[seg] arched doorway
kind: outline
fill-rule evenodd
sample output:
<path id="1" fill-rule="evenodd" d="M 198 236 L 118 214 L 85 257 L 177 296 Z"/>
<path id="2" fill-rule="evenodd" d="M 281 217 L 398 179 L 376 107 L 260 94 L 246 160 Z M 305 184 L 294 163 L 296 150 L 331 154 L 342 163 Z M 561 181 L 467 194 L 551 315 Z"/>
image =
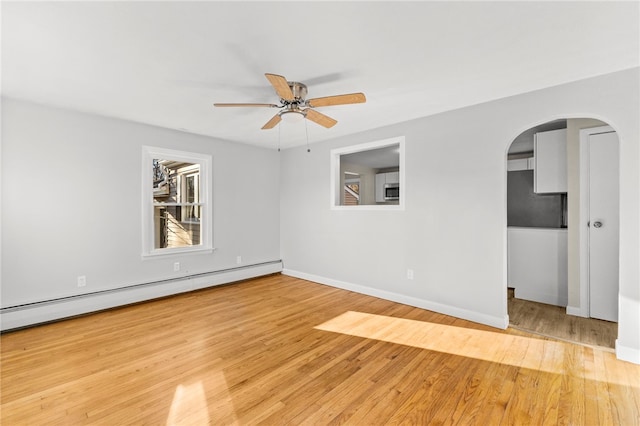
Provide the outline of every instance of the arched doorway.
<path id="1" fill-rule="evenodd" d="M 519 135 L 510 145 L 507 161 L 507 243 L 508 309 L 511 326 L 559 338 L 614 348 L 618 325 L 614 322 L 591 319 L 589 311 L 584 265 L 588 260 L 588 237 L 581 228 L 585 210 L 584 179 L 580 173 L 586 166 L 579 161 L 585 157 L 580 135 L 587 129 L 603 128 L 607 124 L 590 118 L 570 118 L 545 122 L 531 128 Z M 614 299 L 618 297 L 617 279 L 616 275 Z"/>

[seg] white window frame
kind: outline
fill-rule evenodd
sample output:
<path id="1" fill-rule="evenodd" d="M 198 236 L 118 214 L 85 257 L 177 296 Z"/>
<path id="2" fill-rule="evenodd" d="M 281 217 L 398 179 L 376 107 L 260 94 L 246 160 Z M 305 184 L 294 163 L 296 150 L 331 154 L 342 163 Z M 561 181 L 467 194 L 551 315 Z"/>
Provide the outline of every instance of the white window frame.
<path id="1" fill-rule="evenodd" d="M 142 254 L 143 258 L 169 255 L 193 253 L 204 253 L 213 251 L 212 226 L 213 195 L 212 174 L 212 167 L 213 161 L 211 155 L 147 146 L 142 146 Z M 200 174 L 199 181 L 200 189 L 201 219 L 200 223 L 201 229 L 201 237 L 200 244 L 195 246 L 166 248 L 154 248 L 154 217 L 153 177 L 151 171 L 153 159 L 161 159 L 181 161 L 200 165 Z"/>
<path id="2" fill-rule="evenodd" d="M 200 200 L 200 171 L 194 171 L 195 167 L 191 166 L 186 170 L 178 170 L 178 186 L 177 190 L 179 198 L 182 200 L 185 195 L 187 188 L 187 179 L 190 177 L 195 175 L 198 176 L 196 186 L 196 190 L 198 194 L 196 198 L 198 199 L 190 206 L 203 204 Z M 188 209 L 189 205 L 184 205 L 188 202 L 182 201 L 182 223 L 196 223 L 200 224 L 201 221 L 190 220 L 187 216 Z M 200 170 L 201 166 L 197 169 Z"/>
<path id="3" fill-rule="evenodd" d="M 405 191 L 406 187 L 405 172 L 405 136 L 399 136 L 397 137 L 355 145 L 341 148 L 337 148 L 330 151 L 331 159 L 330 194 L 330 208 L 333 210 L 354 210 L 358 211 L 375 210 L 405 210 Z M 340 156 L 342 155 L 388 147 L 393 145 L 399 145 L 399 171 L 400 199 L 398 205 L 374 205 L 362 204 L 355 206 L 348 206 L 340 205 L 341 188 L 339 188 L 340 178 Z"/>

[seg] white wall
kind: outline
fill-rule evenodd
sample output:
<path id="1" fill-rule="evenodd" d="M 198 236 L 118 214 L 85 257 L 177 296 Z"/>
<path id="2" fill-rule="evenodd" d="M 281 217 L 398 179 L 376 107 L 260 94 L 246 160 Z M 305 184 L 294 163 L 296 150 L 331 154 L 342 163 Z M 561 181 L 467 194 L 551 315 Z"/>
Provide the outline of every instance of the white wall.
<path id="1" fill-rule="evenodd" d="M 619 132 L 621 151 L 620 321 L 617 348 L 619 356 L 640 363 L 640 273 L 639 141 L 639 69 L 636 68 L 424 118 L 314 145 L 310 154 L 301 147 L 283 152 L 281 180 L 281 253 L 287 273 L 452 314 L 480 322 L 503 327 L 507 326 L 506 277 L 506 153 L 512 141 L 522 132 L 536 125 L 560 118 L 591 117 L 607 122 Z M 330 149 L 402 135 L 406 137 L 406 211 L 331 211 L 329 205 Z M 415 280 L 406 279 L 407 268 L 414 269 Z"/>
<path id="2" fill-rule="evenodd" d="M 279 260 L 279 152 L 150 126 L 47 107 L 10 99 L 2 99 L 2 308 L 31 303 L 238 267 L 235 256 L 242 256 L 242 266 Z M 216 250 L 209 254 L 176 255 L 142 260 L 141 165 L 142 144 L 213 155 L 213 242 Z M 78 288 L 76 282 L 78 275 L 86 275 L 87 287 Z M 181 272 L 173 272 L 173 262 L 181 262 Z"/>

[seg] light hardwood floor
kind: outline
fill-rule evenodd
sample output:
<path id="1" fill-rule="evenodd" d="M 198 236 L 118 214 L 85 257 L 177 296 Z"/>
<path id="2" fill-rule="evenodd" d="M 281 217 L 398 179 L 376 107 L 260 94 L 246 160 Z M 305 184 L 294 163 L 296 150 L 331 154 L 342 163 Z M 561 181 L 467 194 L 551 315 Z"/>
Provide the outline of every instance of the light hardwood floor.
<path id="1" fill-rule="evenodd" d="M 124 424 L 354 424 L 432 424 L 635 425 L 640 421 L 640 366 L 616 360 L 611 352 L 549 339 L 511 329 L 504 331 L 403 305 L 284 276 L 272 276 L 190 293 L 9 333 L 1 335 L 1 421 L 2 425 L 77 424 L 119 425 Z"/>
<path id="2" fill-rule="evenodd" d="M 513 289 L 508 289 L 508 312 L 511 326 L 518 329 L 535 333 L 550 337 L 568 341 L 614 349 L 617 336 L 617 323 L 596 319 L 566 315 L 566 308 L 557 306 L 528 301 L 515 298 Z"/>

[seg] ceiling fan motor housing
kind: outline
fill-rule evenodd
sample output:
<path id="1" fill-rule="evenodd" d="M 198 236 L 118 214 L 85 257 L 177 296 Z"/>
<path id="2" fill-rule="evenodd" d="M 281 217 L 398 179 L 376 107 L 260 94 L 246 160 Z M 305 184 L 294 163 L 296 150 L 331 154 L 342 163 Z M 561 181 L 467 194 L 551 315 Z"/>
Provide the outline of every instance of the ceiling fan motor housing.
<path id="1" fill-rule="evenodd" d="M 295 100 L 298 101 L 304 101 L 306 97 L 307 93 L 307 87 L 304 83 L 294 82 L 289 81 L 287 82 L 293 94 Z"/>

